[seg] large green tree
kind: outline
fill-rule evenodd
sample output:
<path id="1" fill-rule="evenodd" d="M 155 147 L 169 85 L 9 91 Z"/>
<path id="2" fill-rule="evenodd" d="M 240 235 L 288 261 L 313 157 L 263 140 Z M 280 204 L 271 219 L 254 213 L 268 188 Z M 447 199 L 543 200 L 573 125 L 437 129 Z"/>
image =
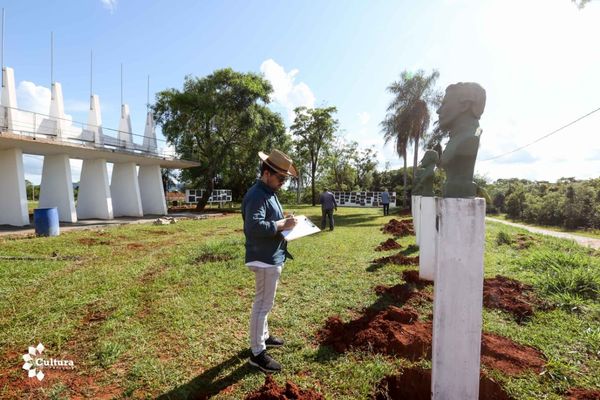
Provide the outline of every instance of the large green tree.
<path id="1" fill-rule="evenodd" d="M 200 167 L 184 171 L 183 178 L 192 180 L 193 184 L 206 189 L 203 196 L 198 202 L 198 208 L 203 210 L 214 188 L 216 179 L 235 174 L 232 170 L 244 171 L 249 175 L 256 174 L 257 163 L 256 152 L 251 158 L 249 149 L 255 150 L 256 144 L 262 145 L 275 138 L 270 144 L 276 145 L 285 141 L 285 134 L 281 118 L 266 108 L 272 88 L 268 81 L 258 74 L 237 72 L 229 68 L 217 70 L 204 78 L 186 76 L 182 90 L 172 88 L 159 92 L 156 97 L 156 103 L 153 107 L 156 122 L 162 127 L 162 131 L 168 141 L 182 158 L 199 161 Z M 257 140 L 266 137 L 270 138 L 265 141 Z"/>
<path id="2" fill-rule="evenodd" d="M 442 93 L 434 86 L 440 72 L 434 70 L 430 75 L 419 69 L 415 74 L 404 70 L 401 74 L 399 81 L 394 81 L 386 89 L 394 96 L 387 109 L 387 114 L 381 125 L 386 143 L 392 140 L 396 142 L 396 149 L 406 164 L 406 150 L 409 144 L 413 144 L 413 182 L 418 161 L 419 147 L 429 128 L 431 117 L 430 107 L 436 107 L 441 103 Z"/>
<path id="3" fill-rule="evenodd" d="M 336 131 L 339 123 L 332 115 L 337 111 L 336 107 L 315 108 L 311 109 L 304 107 L 299 107 L 294 110 L 296 114 L 294 123 L 291 127 L 291 132 L 295 139 L 296 152 L 299 156 L 307 161 L 310 173 L 312 205 L 316 205 L 316 191 L 315 186 L 317 173 L 321 162 L 321 158 L 334 140 Z"/>

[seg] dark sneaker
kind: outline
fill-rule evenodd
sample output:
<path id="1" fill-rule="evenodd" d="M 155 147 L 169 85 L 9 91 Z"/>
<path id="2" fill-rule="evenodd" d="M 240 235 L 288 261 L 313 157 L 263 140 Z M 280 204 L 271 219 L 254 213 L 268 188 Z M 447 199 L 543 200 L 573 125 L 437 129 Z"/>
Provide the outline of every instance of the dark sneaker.
<path id="1" fill-rule="evenodd" d="M 281 339 L 277 338 L 273 336 L 269 336 L 265 341 L 266 346 L 271 347 L 280 347 L 284 345 L 284 341 Z"/>
<path id="2" fill-rule="evenodd" d="M 265 349 L 261 353 L 255 356 L 253 355 L 250 357 L 249 364 L 258 368 L 264 372 L 270 373 L 277 372 L 281 371 L 282 366 L 269 355 L 267 353 Z"/>

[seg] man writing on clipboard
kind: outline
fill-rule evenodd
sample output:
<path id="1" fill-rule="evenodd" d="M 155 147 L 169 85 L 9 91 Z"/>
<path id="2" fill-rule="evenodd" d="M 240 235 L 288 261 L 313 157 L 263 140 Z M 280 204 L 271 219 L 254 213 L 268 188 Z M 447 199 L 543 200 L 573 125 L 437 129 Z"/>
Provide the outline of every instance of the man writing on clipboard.
<path id="1" fill-rule="evenodd" d="M 242 204 L 242 213 L 246 243 L 245 264 L 255 273 L 255 285 L 256 291 L 250 321 L 250 340 L 252 353 L 249 363 L 265 372 L 277 372 L 281 370 L 281 365 L 265 352 L 267 347 L 278 347 L 283 345 L 283 341 L 269 334 L 267 318 L 273 306 L 277 285 L 285 260 L 292 257 L 287 250 L 287 243 L 280 231 L 291 229 L 298 223 L 297 219 L 292 216 L 284 219 L 283 211 L 278 199 L 276 193 L 283 185 L 289 176 L 298 177 L 298 172 L 289 156 L 274 148 L 268 156 L 262 152 L 257 153 L 262 160 L 260 177 L 244 196 Z"/>

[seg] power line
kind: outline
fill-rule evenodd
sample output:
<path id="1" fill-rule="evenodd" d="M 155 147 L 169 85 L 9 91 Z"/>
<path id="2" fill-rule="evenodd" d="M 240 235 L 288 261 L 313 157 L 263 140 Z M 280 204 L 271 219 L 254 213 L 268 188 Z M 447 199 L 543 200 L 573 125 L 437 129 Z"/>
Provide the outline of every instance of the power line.
<path id="1" fill-rule="evenodd" d="M 491 157 L 479 162 L 483 162 L 492 160 L 503 157 L 505 156 L 521 150 L 534 144 L 570 126 L 591 115 L 599 111 L 600 111 L 600 106 L 594 110 L 586 114 L 551 132 L 545 135 L 538 138 L 532 142 L 502 154 Z"/>

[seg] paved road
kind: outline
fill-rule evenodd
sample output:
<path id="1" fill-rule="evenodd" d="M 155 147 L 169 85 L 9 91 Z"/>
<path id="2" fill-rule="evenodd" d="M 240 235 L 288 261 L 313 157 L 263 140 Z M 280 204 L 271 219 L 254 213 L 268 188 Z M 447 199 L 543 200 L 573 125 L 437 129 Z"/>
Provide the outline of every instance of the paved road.
<path id="1" fill-rule="evenodd" d="M 498 219 L 486 217 L 487 220 L 504 224 L 525 229 L 531 232 L 546 235 L 560 238 L 573 240 L 579 244 L 583 246 L 590 247 L 596 249 L 600 249 L 600 239 L 596 239 L 588 237 L 582 236 L 577 235 L 565 232 L 559 232 L 531 226 L 520 224 Z"/>

